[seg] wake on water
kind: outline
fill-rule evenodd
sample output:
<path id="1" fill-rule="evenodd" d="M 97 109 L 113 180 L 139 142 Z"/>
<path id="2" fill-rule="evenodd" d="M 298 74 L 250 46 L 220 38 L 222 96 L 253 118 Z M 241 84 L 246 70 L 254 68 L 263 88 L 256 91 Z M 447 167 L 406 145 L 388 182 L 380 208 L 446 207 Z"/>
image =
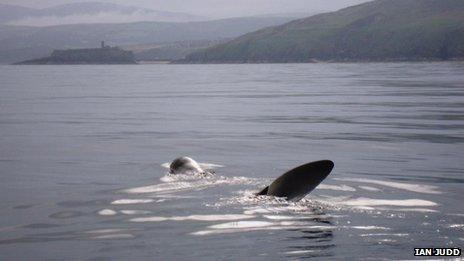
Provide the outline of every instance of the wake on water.
<path id="1" fill-rule="evenodd" d="M 335 178 L 331 180 L 346 182 L 350 185 L 328 184 L 321 184 L 314 193 L 298 202 L 291 202 L 281 198 L 254 195 L 269 180 L 243 177 L 226 177 L 219 175 L 189 174 L 167 174 L 160 178 L 160 183 L 156 184 L 126 189 L 121 192 L 129 197 L 117 199 L 111 202 L 111 206 L 98 212 L 101 216 L 124 215 L 129 216 L 127 222 L 141 223 L 175 221 L 190 221 L 209 222 L 213 223 L 198 231 L 191 231 L 190 236 L 202 236 L 257 231 L 313 229 L 322 231 L 347 229 L 361 231 L 374 231 L 363 235 L 390 235 L 389 241 L 393 237 L 407 237 L 408 233 L 387 233 L 389 227 L 372 224 L 364 224 L 352 225 L 349 221 L 345 224 L 341 224 L 336 220 L 350 213 L 369 215 L 395 215 L 402 218 L 406 212 L 436 213 L 438 204 L 432 201 L 418 198 L 398 199 L 378 199 L 354 196 L 354 192 L 369 193 L 375 193 L 386 190 L 402 190 L 419 194 L 441 194 L 438 188 L 434 186 L 366 179 Z M 241 209 L 241 212 L 232 214 L 201 213 L 184 216 L 159 216 L 148 210 L 131 210 L 126 208 L 137 204 L 157 204 L 168 200 L 180 200 L 191 197 L 187 194 L 220 186 L 233 186 L 237 185 L 253 188 L 235 191 L 233 196 L 219 198 L 215 203 L 202 204 L 215 210 L 227 209 L 231 207 Z M 208 163 L 201 163 L 203 169 L 214 169 L 224 166 Z M 324 195 L 320 193 L 331 191 L 339 195 Z M 162 165 L 169 168 L 169 162 Z M 103 232 L 99 237 L 106 236 Z M 122 207 L 126 209 L 117 209 Z"/>

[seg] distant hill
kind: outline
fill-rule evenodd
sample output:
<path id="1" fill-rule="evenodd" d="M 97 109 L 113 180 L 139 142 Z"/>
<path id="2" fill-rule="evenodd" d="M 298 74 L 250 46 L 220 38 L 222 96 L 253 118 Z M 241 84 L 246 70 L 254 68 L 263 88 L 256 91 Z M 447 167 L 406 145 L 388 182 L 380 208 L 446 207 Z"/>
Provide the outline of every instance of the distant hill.
<path id="1" fill-rule="evenodd" d="M 294 19 L 290 17 L 244 17 L 210 21 L 182 23 L 152 22 L 144 22 L 117 24 L 88 24 L 41 27 L 11 26 L 0 26 L 0 63 L 11 63 L 34 58 L 44 57 L 56 49 L 91 48 L 103 40 L 114 46 L 119 46 L 145 44 L 163 44 L 187 41 L 214 41 L 234 37 L 266 27 L 284 23 Z"/>
<path id="2" fill-rule="evenodd" d="M 77 3 L 72 3 L 55 6 L 38 10 L 39 14 L 43 16 L 65 16 L 81 14 L 96 14 L 104 12 L 134 13 L 135 12 L 153 12 L 154 10 L 136 7 L 130 6 L 121 5 L 109 3 L 97 2 L 75 2 Z"/>
<path id="3" fill-rule="evenodd" d="M 386 61 L 409 60 L 433 60 L 464 59 L 464 0 L 378 0 L 329 13 L 316 15 L 308 18 L 293 21 L 283 25 L 263 29 L 240 37 L 229 42 L 190 54 L 184 62 L 197 63 L 299 62 L 309 62 L 318 60 L 327 61 Z"/>
<path id="4" fill-rule="evenodd" d="M 130 22 L 147 21 L 170 22 L 181 22 L 205 20 L 205 18 L 185 13 L 162 11 L 123 5 L 109 3 L 93 2 L 78 2 L 50 7 L 42 9 L 36 9 L 17 6 L 0 4 L 0 24 L 35 26 L 44 26 L 68 24 L 97 23 L 113 23 Z"/>

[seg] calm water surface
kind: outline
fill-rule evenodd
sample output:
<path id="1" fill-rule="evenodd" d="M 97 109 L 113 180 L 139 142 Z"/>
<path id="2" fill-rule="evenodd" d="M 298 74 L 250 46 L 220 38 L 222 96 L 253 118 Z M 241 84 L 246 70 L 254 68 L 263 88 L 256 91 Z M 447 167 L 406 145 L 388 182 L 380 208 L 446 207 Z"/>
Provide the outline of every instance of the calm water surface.
<path id="1" fill-rule="evenodd" d="M 391 64 L 215 65 L 65 66 L 0 66 L 0 260 L 55 259 L 78 260 L 275 260 L 312 258 L 345 260 L 378 258 L 413 259 L 413 247 L 464 247 L 464 63 L 398 63 Z M 301 164 L 321 159 L 332 159 L 336 165 L 334 171 L 320 187 L 299 203 L 289 203 L 279 199 L 257 198 L 252 195 L 285 171 Z M 162 164 L 182 155 L 189 155 L 202 163 L 222 165 L 213 177 L 169 176 Z"/>

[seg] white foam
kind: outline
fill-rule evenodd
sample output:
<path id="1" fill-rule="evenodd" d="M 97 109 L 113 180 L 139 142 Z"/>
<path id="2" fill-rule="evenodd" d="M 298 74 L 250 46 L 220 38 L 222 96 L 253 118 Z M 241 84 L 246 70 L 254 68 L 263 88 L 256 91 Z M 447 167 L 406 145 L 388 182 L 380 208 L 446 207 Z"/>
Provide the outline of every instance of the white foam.
<path id="1" fill-rule="evenodd" d="M 125 239 L 134 238 L 134 235 L 130 234 L 112 234 L 108 235 L 102 235 L 93 237 L 92 239 Z"/>
<path id="2" fill-rule="evenodd" d="M 142 215 L 149 214 L 153 213 L 151 211 L 137 210 L 123 210 L 119 211 L 123 214 L 128 215 Z"/>
<path id="3" fill-rule="evenodd" d="M 436 213 L 440 211 L 438 211 L 433 209 L 421 208 L 376 208 L 379 210 L 393 211 L 406 212 L 412 212 L 429 213 Z"/>
<path id="4" fill-rule="evenodd" d="M 233 233 L 244 232 L 255 231 L 258 229 L 246 229 L 242 230 L 234 229 L 226 229 L 224 230 L 203 230 L 190 233 L 191 235 L 200 236 L 212 235 L 219 234 L 224 234 Z"/>
<path id="5" fill-rule="evenodd" d="M 199 163 L 200 167 L 207 170 L 211 170 L 213 169 L 225 167 L 222 165 L 210 163 Z"/>
<path id="6" fill-rule="evenodd" d="M 240 229 L 245 228 L 251 228 L 266 227 L 273 226 L 277 225 L 277 223 L 265 221 L 237 221 L 239 222 L 234 222 L 224 223 L 210 226 L 207 228 L 214 229 L 225 229 L 236 228 Z"/>
<path id="7" fill-rule="evenodd" d="M 382 191 L 379 189 L 374 187 L 366 186 L 358 186 L 359 188 L 367 191 L 375 191 L 373 192 Z"/>
<path id="8" fill-rule="evenodd" d="M 439 188 L 431 185 L 413 184 L 396 182 L 388 181 L 374 180 L 370 179 L 352 178 L 334 178 L 334 180 L 342 181 L 355 182 L 374 184 L 384 186 L 400 189 L 419 193 L 430 194 L 441 194 L 441 192 L 437 190 Z"/>
<path id="9" fill-rule="evenodd" d="M 97 230 L 93 230 L 83 232 L 85 233 L 90 234 L 104 234 L 119 233 L 124 231 L 128 231 L 125 229 L 101 229 Z"/>
<path id="10" fill-rule="evenodd" d="M 285 254 L 294 255 L 306 254 L 311 253 L 318 252 L 315 250 L 299 250 L 297 251 L 293 251 L 285 252 Z"/>
<path id="11" fill-rule="evenodd" d="M 190 172 L 192 173 L 176 174 L 168 174 L 160 178 L 161 181 L 165 183 L 183 182 L 190 181 L 196 181 L 204 183 L 204 180 L 214 180 L 215 176 L 214 175 L 201 172 Z"/>
<path id="12" fill-rule="evenodd" d="M 397 234 L 391 233 L 393 234 L 385 233 L 371 233 L 369 234 L 361 234 L 358 236 L 365 237 L 381 236 L 385 236 L 402 237 L 407 237 L 410 235 L 406 233 L 395 233 Z"/>
<path id="13" fill-rule="evenodd" d="M 320 225 L 318 226 L 310 226 L 308 227 L 312 229 L 327 230 L 335 229 L 338 227 L 334 226 L 324 226 Z M 308 228 L 307 224 L 306 226 L 302 226 L 305 228 Z"/>
<path id="14" fill-rule="evenodd" d="M 83 233 L 88 234 L 92 234 L 94 235 L 90 238 L 93 239 L 123 239 L 132 238 L 135 236 L 131 234 L 130 235 L 130 230 L 126 229 L 100 229 L 98 230 L 94 230 L 86 231 Z"/>
<path id="15" fill-rule="evenodd" d="M 366 210 L 371 211 L 376 209 L 377 208 L 366 206 L 356 206 L 355 208 L 359 210 Z"/>
<path id="16" fill-rule="evenodd" d="M 296 204 L 291 203 L 290 205 L 279 207 L 268 207 L 267 209 L 275 213 L 289 212 L 302 213 L 307 213 L 309 210 L 308 206 L 304 205 Z"/>
<path id="17" fill-rule="evenodd" d="M 267 227 L 256 227 L 237 229 L 227 229 L 211 230 L 207 230 L 197 231 L 189 234 L 197 236 L 202 236 L 220 234 L 238 233 L 243 232 L 247 232 L 265 230 L 276 230 L 297 229 L 301 229 L 306 227 L 304 226 L 293 226 L 295 227 L 289 226 L 273 226 L 275 227 L 269 226 L 265 226 Z"/>
<path id="18" fill-rule="evenodd" d="M 165 217 L 153 216 L 152 217 L 134 218 L 129 220 L 132 222 L 142 223 L 145 222 L 160 222 L 170 220 L 170 218 Z"/>
<path id="19" fill-rule="evenodd" d="M 99 215 L 104 216 L 112 216 L 117 214 L 117 212 L 111 209 L 103 209 L 104 210 L 100 210 L 98 213 Z"/>
<path id="20" fill-rule="evenodd" d="M 452 213 L 447 215 L 455 216 L 464 217 L 464 214 L 458 213 Z"/>
<path id="21" fill-rule="evenodd" d="M 201 168 L 203 169 L 210 170 L 218 168 L 220 168 L 225 167 L 222 165 L 210 163 L 198 163 Z M 170 168 L 171 162 L 168 162 L 161 164 L 162 167 L 168 169 Z"/>
<path id="22" fill-rule="evenodd" d="M 124 190 L 124 192 L 131 194 L 143 194 L 148 193 L 165 192 L 163 193 L 179 191 L 193 188 L 194 185 L 192 183 L 184 182 L 176 182 L 174 183 L 165 183 L 147 186 L 133 188 Z"/>
<path id="23" fill-rule="evenodd" d="M 348 227 L 351 228 L 361 230 L 390 230 L 390 228 L 378 226 L 350 226 L 352 227 Z"/>
<path id="24" fill-rule="evenodd" d="M 271 199 L 264 202 L 255 202 L 258 204 L 268 204 L 267 206 L 249 207 L 245 207 L 244 214 L 254 215 L 255 214 L 268 214 L 267 216 L 278 218 L 275 214 L 279 214 L 278 217 L 279 216 L 285 216 L 280 214 L 286 214 L 294 219 L 311 218 L 319 218 L 323 217 L 324 218 L 328 216 L 324 215 L 314 215 L 308 216 L 312 211 L 311 206 L 314 206 L 314 201 L 303 200 L 297 203 L 293 202 L 288 202 L 284 200 L 282 203 L 279 201 L 275 202 Z M 294 216 L 294 214 L 304 214 L 304 216 Z"/>
<path id="25" fill-rule="evenodd" d="M 301 225 L 296 224 L 292 225 L 294 223 L 281 223 L 283 224 L 267 222 L 263 223 L 265 221 L 255 221 L 255 223 L 241 224 L 237 224 L 239 225 L 232 228 L 217 229 L 217 227 L 212 229 L 193 232 L 191 235 L 202 236 L 220 234 L 238 233 L 245 232 L 257 231 L 268 230 L 279 230 L 302 229 L 308 229 L 308 224 L 299 224 Z M 335 227 L 325 226 L 309 226 L 309 228 L 314 229 L 322 229 L 320 230 L 328 229 L 332 229 Z M 222 224 L 224 225 L 220 227 L 229 227 L 232 225 L 228 225 Z"/>
<path id="26" fill-rule="evenodd" d="M 240 221 L 224 223 L 220 224 L 212 225 L 207 228 L 212 229 L 237 229 L 258 228 L 266 227 L 281 226 L 306 226 L 309 224 L 306 222 L 302 222 L 286 221 L 276 222 L 262 221 L 253 220 L 249 221 Z M 311 226 L 311 228 L 317 228 L 320 226 Z"/>
<path id="27" fill-rule="evenodd" d="M 464 224 L 452 224 L 447 227 L 451 228 L 464 229 Z"/>
<path id="28" fill-rule="evenodd" d="M 386 211 L 405 212 L 410 212 L 429 213 L 438 213 L 439 211 L 433 209 L 421 208 L 391 208 L 381 207 L 361 206 L 353 206 L 354 209 L 359 210 L 373 211 L 377 210 Z"/>
<path id="29" fill-rule="evenodd" d="M 152 199 L 118 199 L 120 200 L 116 200 L 110 203 L 113 205 L 120 205 L 137 204 L 142 204 L 151 203 L 155 201 Z"/>
<path id="30" fill-rule="evenodd" d="M 254 207 L 256 208 L 251 208 L 244 211 L 243 213 L 247 215 L 262 214 L 271 213 L 271 211 L 267 209 L 258 207 Z"/>
<path id="31" fill-rule="evenodd" d="M 256 217 L 251 215 L 233 214 L 227 214 L 225 215 L 197 215 L 183 216 L 163 217 L 157 216 L 137 218 L 130 219 L 131 222 L 136 222 L 140 223 L 145 222 L 151 222 L 174 221 L 185 221 L 189 220 L 198 221 L 226 221 L 237 220 L 250 219 Z"/>
<path id="32" fill-rule="evenodd" d="M 179 217 L 175 220 L 187 220 L 206 221 L 218 221 L 237 220 L 250 219 L 256 217 L 251 215 L 233 214 L 227 214 L 225 215 L 193 215 L 186 217 Z"/>
<path id="33" fill-rule="evenodd" d="M 253 180 L 249 178 L 243 177 L 234 177 L 230 178 L 222 177 L 211 177 L 207 176 L 200 178 L 194 176 L 188 175 L 168 175 L 162 178 L 161 178 L 164 183 L 154 185 L 132 188 L 122 191 L 129 194 L 164 193 L 173 193 L 191 190 L 199 191 L 205 189 L 209 187 L 221 185 L 233 185 L 250 184 Z"/>
<path id="34" fill-rule="evenodd" d="M 345 185 L 334 185 L 322 184 L 318 186 L 317 189 L 326 190 L 344 191 L 351 192 L 355 192 L 356 190 L 355 188 Z"/>
<path id="35" fill-rule="evenodd" d="M 390 243 L 398 242 L 394 239 L 380 239 L 379 242 L 387 242 L 385 243 L 392 242 Z"/>
<path id="36" fill-rule="evenodd" d="M 298 219 L 298 217 L 291 216 L 275 215 L 263 215 L 264 218 L 272 220 L 291 220 Z"/>
<path id="37" fill-rule="evenodd" d="M 437 206 L 438 204 L 434 202 L 425 200 L 417 199 L 406 199 L 398 200 L 378 199 L 364 198 L 360 197 L 362 198 L 352 199 L 340 202 L 341 204 L 349 206 L 361 206 L 365 207 L 372 206 L 395 206 L 416 207 L 424 207 Z"/>

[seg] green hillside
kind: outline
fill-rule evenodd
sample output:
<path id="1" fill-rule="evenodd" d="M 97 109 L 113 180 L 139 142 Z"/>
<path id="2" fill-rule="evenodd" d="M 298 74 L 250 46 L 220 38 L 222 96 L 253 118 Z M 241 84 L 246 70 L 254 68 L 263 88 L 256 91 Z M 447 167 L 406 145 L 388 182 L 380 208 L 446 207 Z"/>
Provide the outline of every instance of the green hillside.
<path id="1" fill-rule="evenodd" d="M 271 27 L 244 35 L 229 42 L 190 54 L 184 62 L 199 63 L 293 62 L 309 62 L 317 60 L 328 61 L 387 61 L 410 60 L 437 60 L 460 59 L 464 58 L 464 0 L 378 0 L 343 9 L 337 12 L 322 14 L 303 19 L 293 21 L 280 26 Z"/>

